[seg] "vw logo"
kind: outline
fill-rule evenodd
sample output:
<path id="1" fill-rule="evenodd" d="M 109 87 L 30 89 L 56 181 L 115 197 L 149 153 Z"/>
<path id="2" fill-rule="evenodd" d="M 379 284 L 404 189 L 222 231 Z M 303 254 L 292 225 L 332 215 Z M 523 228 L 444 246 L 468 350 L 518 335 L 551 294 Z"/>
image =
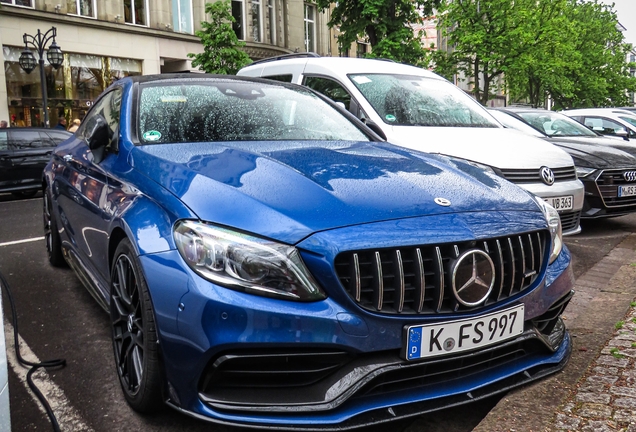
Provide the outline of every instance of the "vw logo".
<path id="1" fill-rule="evenodd" d="M 434 201 L 435 203 L 441 206 L 447 207 L 451 205 L 451 203 L 448 199 L 437 197 L 439 198 L 435 198 Z"/>
<path id="2" fill-rule="evenodd" d="M 636 171 L 626 171 L 623 173 L 623 177 L 625 181 L 631 182 L 636 181 Z"/>
<path id="3" fill-rule="evenodd" d="M 549 168 L 544 166 L 545 167 L 541 167 L 540 172 L 541 179 L 542 179 L 545 184 L 550 185 L 554 184 L 555 179 L 553 171 Z"/>
<path id="4" fill-rule="evenodd" d="M 482 304 L 489 296 L 493 288 L 495 280 L 495 267 L 493 262 L 489 255 L 481 250 L 474 249 L 465 252 L 456 260 L 452 268 L 452 287 L 455 297 L 460 304 L 470 307 Z"/>

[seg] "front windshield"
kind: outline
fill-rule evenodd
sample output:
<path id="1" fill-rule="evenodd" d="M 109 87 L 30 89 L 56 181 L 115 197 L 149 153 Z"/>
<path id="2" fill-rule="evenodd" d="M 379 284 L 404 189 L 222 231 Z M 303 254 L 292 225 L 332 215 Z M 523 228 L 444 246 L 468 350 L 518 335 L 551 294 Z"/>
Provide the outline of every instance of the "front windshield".
<path id="1" fill-rule="evenodd" d="M 138 136 L 141 144 L 198 142 L 304 140 L 355 141 L 370 141 L 365 134 L 335 109 L 308 90 L 288 88 L 282 85 L 232 80 L 185 80 L 166 84 L 150 83 L 141 86 L 139 99 Z"/>
<path id="2" fill-rule="evenodd" d="M 389 125 L 412 126 L 466 127 L 500 127 L 482 106 L 456 86 L 443 80 L 419 76 L 388 74 L 352 74 L 349 78 L 373 107 L 383 121 Z"/>
<path id="3" fill-rule="evenodd" d="M 565 115 L 550 111 L 531 112 L 518 112 L 518 115 L 525 119 L 531 125 L 549 136 L 583 136 L 598 137 L 598 135 L 579 122 Z"/>
<path id="4" fill-rule="evenodd" d="M 495 110 L 490 110 L 491 114 L 506 127 L 517 130 L 532 136 L 541 137 L 545 137 L 546 135 L 536 129 L 523 121 L 507 113 L 501 111 Z"/>

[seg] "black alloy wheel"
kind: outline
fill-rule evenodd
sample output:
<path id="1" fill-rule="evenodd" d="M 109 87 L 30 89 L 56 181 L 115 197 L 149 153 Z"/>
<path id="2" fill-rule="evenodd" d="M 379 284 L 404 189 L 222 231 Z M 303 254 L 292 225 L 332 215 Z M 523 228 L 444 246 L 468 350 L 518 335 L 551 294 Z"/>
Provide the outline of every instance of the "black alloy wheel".
<path id="1" fill-rule="evenodd" d="M 50 264 L 55 267 L 66 267 L 66 262 L 62 253 L 61 241 L 55 218 L 52 211 L 51 193 L 48 187 L 44 190 L 43 197 L 43 216 L 44 234 L 48 258 Z"/>
<path id="2" fill-rule="evenodd" d="M 125 239 L 119 245 L 115 253 L 115 259 L 111 271 L 111 286 L 110 309 L 114 353 L 117 372 L 124 395 L 131 407 L 137 411 L 145 413 L 156 411 L 161 405 L 161 377 L 156 326 L 148 289 L 136 254 L 129 240 Z"/>

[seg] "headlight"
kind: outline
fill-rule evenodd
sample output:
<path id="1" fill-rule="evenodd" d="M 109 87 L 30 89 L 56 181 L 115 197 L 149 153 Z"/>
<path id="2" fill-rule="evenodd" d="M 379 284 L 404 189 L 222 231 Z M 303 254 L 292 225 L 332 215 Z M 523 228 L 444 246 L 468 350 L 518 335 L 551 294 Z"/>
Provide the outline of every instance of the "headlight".
<path id="1" fill-rule="evenodd" d="M 592 168 L 576 166 L 575 168 L 577 176 L 581 178 L 583 178 L 595 172 L 597 170 L 593 168 Z"/>
<path id="2" fill-rule="evenodd" d="M 300 301 L 312 301 L 326 298 L 325 294 L 310 274 L 295 247 L 215 226 L 194 221 L 180 221 L 175 225 L 174 234 L 175 242 L 182 257 L 191 268 L 202 277 L 220 285 L 254 294 Z"/>
<path id="3" fill-rule="evenodd" d="M 561 222 L 559 214 L 554 208 L 539 197 L 534 196 L 535 200 L 541 209 L 547 222 L 551 236 L 552 244 L 551 252 L 549 262 L 550 264 L 557 258 L 561 251 L 563 246 Z"/>

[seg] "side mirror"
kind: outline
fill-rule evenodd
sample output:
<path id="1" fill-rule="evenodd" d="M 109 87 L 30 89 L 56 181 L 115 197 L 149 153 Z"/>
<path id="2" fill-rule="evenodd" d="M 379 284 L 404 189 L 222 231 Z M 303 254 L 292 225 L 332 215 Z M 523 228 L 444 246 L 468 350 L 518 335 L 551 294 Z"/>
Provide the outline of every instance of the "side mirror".
<path id="1" fill-rule="evenodd" d="M 109 126 L 105 119 L 100 115 L 98 115 L 93 118 L 93 122 L 89 126 L 87 137 L 88 148 L 92 151 L 95 163 L 99 163 L 103 160 L 105 149 L 110 143 L 111 135 Z"/>
<path id="2" fill-rule="evenodd" d="M 615 135 L 619 137 L 622 137 L 624 140 L 629 141 L 629 134 L 627 130 L 623 128 L 624 129 L 622 129 L 615 131 Z"/>

